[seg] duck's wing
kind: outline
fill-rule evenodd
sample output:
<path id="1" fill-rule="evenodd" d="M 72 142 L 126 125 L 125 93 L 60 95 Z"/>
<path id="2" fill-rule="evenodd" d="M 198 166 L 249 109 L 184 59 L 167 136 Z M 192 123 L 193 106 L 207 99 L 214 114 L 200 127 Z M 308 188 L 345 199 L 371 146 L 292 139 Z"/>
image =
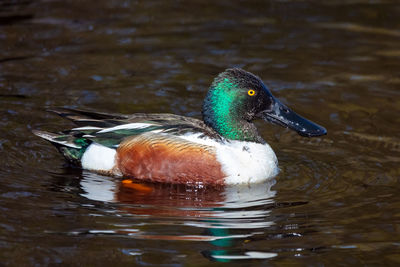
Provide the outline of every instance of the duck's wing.
<path id="1" fill-rule="evenodd" d="M 193 118 L 170 114 L 152 114 L 138 113 L 130 115 L 101 113 L 89 111 L 63 108 L 49 110 L 74 122 L 78 127 L 68 131 L 64 131 L 63 134 L 83 138 L 110 147 L 116 148 L 125 138 L 146 133 L 160 133 L 178 136 L 189 134 L 198 134 L 199 137 L 210 137 L 218 140 L 220 137 L 214 130 L 207 126 L 200 120 Z"/>
<path id="2" fill-rule="evenodd" d="M 68 119 L 75 123 L 78 126 L 109 127 L 111 127 L 122 124 L 121 121 L 127 119 L 128 117 L 127 115 L 95 112 L 85 110 L 66 108 L 53 108 L 47 110 L 57 114 L 60 116 Z"/>

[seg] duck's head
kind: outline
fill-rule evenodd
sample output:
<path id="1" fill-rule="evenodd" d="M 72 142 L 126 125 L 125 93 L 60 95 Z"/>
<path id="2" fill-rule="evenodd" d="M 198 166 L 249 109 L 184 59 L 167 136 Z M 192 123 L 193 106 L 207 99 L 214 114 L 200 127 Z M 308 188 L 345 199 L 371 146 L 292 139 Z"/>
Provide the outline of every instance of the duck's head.
<path id="1" fill-rule="evenodd" d="M 255 126 L 252 121 L 257 118 L 289 128 L 295 131 L 302 136 L 311 137 L 325 135 L 327 132 L 325 128 L 302 117 L 297 114 L 273 96 L 269 90 L 259 78 L 251 73 L 237 68 L 228 69 L 218 75 L 214 80 L 204 101 L 202 113 L 204 122 L 222 136 L 228 139 L 263 143 L 264 141 L 259 135 Z"/>

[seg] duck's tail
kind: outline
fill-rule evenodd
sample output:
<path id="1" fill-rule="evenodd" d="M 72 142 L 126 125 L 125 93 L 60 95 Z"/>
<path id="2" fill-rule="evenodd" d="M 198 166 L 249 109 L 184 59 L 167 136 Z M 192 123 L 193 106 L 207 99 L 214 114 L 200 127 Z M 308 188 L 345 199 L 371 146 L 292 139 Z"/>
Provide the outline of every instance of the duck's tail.
<path id="1" fill-rule="evenodd" d="M 36 135 L 48 141 L 56 147 L 60 152 L 67 160 L 75 165 L 80 166 L 81 164 L 81 160 L 82 156 L 92 141 L 85 138 L 81 136 L 76 136 L 69 134 L 57 134 L 44 131 L 35 130 L 31 131 Z"/>

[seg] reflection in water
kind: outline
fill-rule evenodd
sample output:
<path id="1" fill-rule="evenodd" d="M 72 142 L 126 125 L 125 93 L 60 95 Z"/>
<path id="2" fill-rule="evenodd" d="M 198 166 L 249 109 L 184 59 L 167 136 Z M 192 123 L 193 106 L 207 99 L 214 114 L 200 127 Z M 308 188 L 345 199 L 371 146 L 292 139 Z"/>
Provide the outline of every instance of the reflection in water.
<path id="1" fill-rule="evenodd" d="M 195 186 L 146 183 L 129 180 L 121 181 L 111 177 L 103 176 L 85 171 L 79 185 L 83 191 L 81 195 L 92 200 L 116 203 L 119 213 L 134 216 L 145 216 L 151 219 L 153 224 L 180 225 L 191 228 L 199 228 L 204 229 L 200 235 L 187 233 L 170 235 L 153 233 L 148 233 L 144 227 L 137 226 L 135 229 L 122 227 L 114 230 L 91 230 L 90 233 L 114 234 L 123 235 L 138 239 L 201 241 L 209 241 L 216 249 L 202 251 L 203 255 L 211 259 L 218 261 L 237 259 L 262 258 L 276 257 L 275 253 L 256 251 L 230 251 L 229 248 L 249 237 L 259 234 L 266 228 L 274 224 L 268 218 L 274 203 L 273 198 L 276 191 L 271 191 L 271 187 L 275 182 L 274 180 L 263 184 L 253 184 L 237 186 Z M 246 228 L 246 234 L 239 232 Z M 231 230 L 240 230 L 237 234 Z"/>

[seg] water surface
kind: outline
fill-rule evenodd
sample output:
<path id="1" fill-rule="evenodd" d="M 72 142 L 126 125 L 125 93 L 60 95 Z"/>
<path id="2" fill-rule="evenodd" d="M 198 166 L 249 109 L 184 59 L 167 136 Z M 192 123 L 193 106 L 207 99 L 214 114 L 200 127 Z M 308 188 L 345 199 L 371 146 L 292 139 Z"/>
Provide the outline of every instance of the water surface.
<path id="1" fill-rule="evenodd" d="M 35 265 L 133 265 L 200 266 L 232 264 L 265 265 L 392 265 L 400 265 L 400 90 L 400 5 L 395 1 L 223 1 L 63 1 L 5 0 L 0 6 L 0 262 L 12 266 Z M 202 100 L 213 77 L 226 68 L 235 66 L 259 75 L 277 96 L 300 114 L 328 128 L 328 136 L 309 139 L 277 126 L 257 122 L 261 134 L 270 144 L 278 156 L 281 172 L 274 180 L 264 184 L 219 188 L 194 188 L 189 186 L 146 184 L 131 188 L 124 187 L 119 180 L 68 167 L 53 146 L 31 134 L 32 129 L 56 131 L 72 127 L 71 123 L 45 111 L 49 107 L 60 106 L 118 113 L 163 112 L 199 117 Z"/>

